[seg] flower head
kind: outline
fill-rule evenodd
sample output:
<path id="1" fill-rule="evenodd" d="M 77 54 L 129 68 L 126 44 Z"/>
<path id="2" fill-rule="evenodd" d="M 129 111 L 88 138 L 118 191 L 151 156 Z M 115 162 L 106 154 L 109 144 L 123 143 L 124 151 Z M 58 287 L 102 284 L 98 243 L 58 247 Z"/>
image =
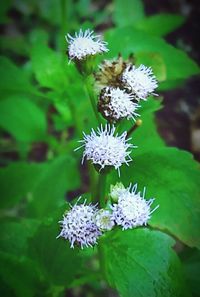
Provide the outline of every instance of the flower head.
<path id="1" fill-rule="evenodd" d="M 133 102 L 134 96 L 119 88 L 107 87 L 102 90 L 100 96 L 99 100 L 98 105 L 99 110 L 105 118 L 110 120 L 113 121 L 117 121 L 123 118 L 132 119 L 134 120 L 134 118 L 140 115 L 135 111 L 139 108 L 139 104 Z"/>
<path id="2" fill-rule="evenodd" d="M 158 86 L 156 78 L 153 74 L 152 69 L 147 67 L 143 65 L 141 65 L 137 68 L 134 66 L 130 66 L 126 68 L 121 77 L 122 81 L 125 85 L 135 96 L 137 100 L 141 99 L 146 100 L 147 97 L 151 94 L 152 94 L 156 95 L 153 93 L 154 91 Z"/>
<path id="3" fill-rule="evenodd" d="M 119 172 L 119 167 L 124 163 L 128 164 L 132 160 L 130 156 L 131 151 L 128 149 L 135 147 L 127 141 L 131 139 L 126 139 L 127 133 L 125 132 L 121 135 L 116 134 L 114 137 L 115 130 L 115 126 L 111 127 L 110 125 L 106 125 L 104 129 L 102 125 L 101 127 L 97 129 L 96 133 L 93 128 L 90 135 L 86 135 L 84 132 L 84 139 L 79 142 L 83 142 L 82 146 L 78 148 L 85 147 L 82 161 L 83 163 L 84 158 L 93 162 L 93 164 L 96 164 L 100 166 L 100 169 L 102 169 L 106 166 L 114 166 Z"/>
<path id="4" fill-rule="evenodd" d="M 99 229 L 103 231 L 108 231 L 112 229 L 115 224 L 112 218 L 111 212 L 108 210 L 106 210 L 102 209 L 98 211 L 95 218 L 96 224 Z"/>
<path id="5" fill-rule="evenodd" d="M 134 59 L 130 56 L 128 60 L 127 61 L 123 60 L 122 56 L 120 54 L 117 58 L 110 60 L 105 60 L 100 64 L 99 69 L 99 70 L 95 75 L 96 80 L 98 88 L 102 89 L 103 88 L 109 86 L 116 87 L 120 87 L 122 84 L 121 80 L 121 76 L 123 72 L 126 68 L 132 64 L 133 60 Z"/>
<path id="6" fill-rule="evenodd" d="M 66 39 L 69 45 L 68 50 L 69 57 L 72 61 L 72 59 L 76 59 L 80 60 L 84 59 L 88 56 L 94 55 L 108 51 L 106 42 L 101 40 L 99 35 L 95 35 L 93 34 L 94 32 L 88 29 L 84 31 L 83 32 L 81 28 L 78 33 L 76 32 L 74 37 L 73 37 L 69 34 L 67 34 Z"/>
<path id="7" fill-rule="evenodd" d="M 95 222 L 95 217 L 98 210 L 95 205 L 86 205 L 86 200 L 84 203 L 79 205 L 75 205 L 63 216 L 63 220 L 60 221 L 62 229 L 58 237 L 63 237 L 69 241 L 71 245 L 71 248 L 74 248 L 74 244 L 81 246 L 81 248 L 95 245 L 99 236 L 101 235 L 101 232 L 97 226 Z"/>
<path id="8" fill-rule="evenodd" d="M 124 191 L 120 193 L 118 200 L 118 203 L 113 205 L 112 207 L 113 213 L 113 218 L 117 225 L 121 225 L 123 230 L 136 227 L 139 226 L 146 225 L 151 216 L 151 214 L 159 207 L 157 206 L 152 211 L 150 207 L 154 200 L 154 199 L 145 200 L 144 198 L 145 194 L 145 188 L 142 195 L 142 197 L 140 192 L 136 193 L 137 188 L 136 184 L 131 191 L 131 186 Z"/>

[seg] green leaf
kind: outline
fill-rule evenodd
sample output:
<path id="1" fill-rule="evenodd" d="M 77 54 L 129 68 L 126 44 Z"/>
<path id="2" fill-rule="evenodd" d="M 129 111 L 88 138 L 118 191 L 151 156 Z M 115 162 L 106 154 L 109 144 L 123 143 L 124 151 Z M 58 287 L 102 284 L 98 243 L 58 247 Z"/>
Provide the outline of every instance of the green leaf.
<path id="1" fill-rule="evenodd" d="M 16 95 L 0 101 L 0 127 L 8 132 L 19 141 L 23 142 L 27 142 L 40 141 L 46 139 L 47 126 L 46 117 L 44 112 L 32 101 L 26 97 Z"/>
<path id="2" fill-rule="evenodd" d="M 77 163 L 73 156 L 68 155 L 66 156 L 61 156 L 48 163 L 42 174 L 40 179 L 35 188 L 29 194 L 30 203 L 29 204 L 29 211 L 31 215 L 41 217 L 49 216 L 57 207 L 63 205 L 65 199 L 65 195 L 67 191 L 74 190 L 80 186 L 80 176 L 77 167 Z"/>
<path id="3" fill-rule="evenodd" d="M 134 53 L 137 59 L 138 54 L 145 53 L 158 54 L 162 58 L 164 63 L 166 67 L 166 80 L 172 80 L 185 79 L 191 76 L 199 73 L 199 69 L 198 65 L 187 56 L 183 51 L 179 50 L 168 44 L 162 39 L 158 37 L 152 36 L 143 31 L 135 29 L 134 27 L 128 27 L 124 28 L 117 28 L 107 31 L 106 36 L 106 40 L 109 44 L 109 52 L 106 54 L 107 58 L 111 58 L 116 57 L 121 52 L 124 58 L 133 53 Z M 156 58 L 151 66 L 156 72 Z"/>
<path id="4" fill-rule="evenodd" d="M 158 133 L 155 121 L 155 117 L 153 113 L 161 108 L 161 104 L 160 100 L 157 100 L 150 98 L 148 100 L 140 103 L 141 108 L 137 111 L 140 115 L 141 116 L 137 118 L 141 120 L 142 120 L 142 124 L 136 128 L 134 132 L 130 137 L 132 138 L 130 142 L 137 146 L 137 148 L 132 150 L 132 155 L 131 153 L 133 160 L 134 160 L 136 156 L 140 155 L 147 151 L 148 152 L 153 147 L 159 148 L 165 146 L 164 142 Z M 120 132 L 121 133 L 124 131 L 128 131 L 136 124 L 131 121 L 127 121 L 127 120 L 121 125 L 119 133 Z M 123 165 L 121 172 L 125 174 L 127 167 Z"/>
<path id="5" fill-rule="evenodd" d="M 139 20 L 144 18 L 144 11 L 143 2 L 139 0 L 125 0 L 123 1 L 119 0 L 115 0 L 114 3 L 114 7 L 113 20 L 116 25 L 120 27 L 126 26 L 127 25 L 131 25 L 135 23 Z"/>
<path id="6" fill-rule="evenodd" d="M 37 263 L 43 276 L 50 282 L 51 286 L 56 285 L 61 285 L 67 287 L 72 283 L 77 274 L 80 273 L 82 266 L 82 258 L 80 254 L 80 249 L 71 249 L 68 242 L 63 239 L 56 239 L 56 238 L 60 232 L 59 227 L 58 220 L 62 218 L 63 213 L 60 213 L 60 217 L 55 219 L 48 223 L 41 225 L 38 231 L 34 236 L 29 242 L 30 249 L 29 251 L 30 257 L 34 259 Z"/>
<path id="7" fill-rule="evenodd" d="M 190 285 L 191 290 L 194 297 L 199 297 L 200 287 L 200 273 L 199 275 L 200 267 L 200 251 L 195 249 L 189 249 L 189 251 L 183 252 L 184 256 L 182 256 L 183 266 L 185 270 L 185 273 Z"/>
<path id="8" fill-rule="evenodd" d="M 136 28 L 143 30 L 148 33 L 159 36 L 163 36 L 173 31 L 179 27 L 184 23 L 185 19 L 183 16 L 174 14 L 166 14 L 162 13 L 164 14 L 158 14 L 145 18 L 141 20 L 135 24 Z"/>
<path id="9" fill-rule="evenodd" d="M 33 86 L 32 86 L 27 75 L 26 74 L 23 70 L 19 68 L 8 59 L 5 57 L 0 56 L 0 78 L 1 76 L 0 85 L 0 90 L 5 92 L 7 95 L 8 91 L 9 93 L 24 92 L 33 92 L 34 94 L 35 90 Z"/>
<path id="10" fill-rule="evenodd" d="M 23 257 L 27 254 L 28 242 L 27 244 L 28 238 L 32 237 L 38 227 L 39 223 L 38 221 L 31 219 L 22 219 L 18 221 L 4 220 L 1 222 L 0 235 L 1 238 L 0 247 L 1 252 L 4 252 L 17 257 Z"/>
<path id="11" fill-rule="evenodd" d="M 177 297 L 190 296 L 185 284 L 179 259 L 171 248 L 175 242 L 168 236 L 160 232 L 149 230 L 146 228 L 138 228 L 140 229 L 126 230 L 127 231 L 118 230 L 110 232 L 103 238 L 100 243 L 101 259 L 105 274 L 107 280 L 112 287 L 117 289 L 121 297 L 128 297 L 132 296 L 137 297 L 164 297 Z"/>
<path id="12" fill-rule="evenodd" d="M 0 259 L 1 263 L 0 270 L 0 275 L 2 279 L 9 287 L 10 288 L 12 288 L 15 293 L 17 297 L 25 297 L 23 296 L 30 297 L 35 296 L 37 285 L 38 287 L 38 276 L 33 262 L 27 258 L 20 258 L 16 256 L 14 256 L 4 252 L 0 252 Z"/>
<path id="13" fill-rule="evenodd" d="M 5 168 L 0 168 L 0 195 L 1 199 L 0 208 L 7 208 L 15 206 L 21 199 L 27 197 L 28 195 L 34 188 L 38 182 L 41 174 L 44 169 L 45 164 L 35 164 L 33 163 L 29 164 L 22 162 L 13 163 Z"/>
<path id="14" fill-rule="evenodd" d="M 154 204 L 160 206 L 153 214 L 149 224 L 153 227 L 166 231 L 173 235 L 186 244 L 191 247 L 196 247 L 200 248 L 200 232 L 198 227 L 200 224 L 200 209 L 199 188 L 200 172 L 198 167 L 198 163 L 193 160 L 192 155 L 187 152 L 179 150 L 175 148 L 163 148 L 149 147 L 149 153 L 148 151 L 135 157 L 128 168 L 122 172 L 121 180 L 127 187 L 130 182 L 134 183 L 138 183 L 141 188 L 147 187 L 147 197 L 156 197 Z M 119 181 L 116 174 L 114 180 Z"/>
<path id="15" fill-rule="evenodd" d="M 66 88 L 67 81 L 66 76 L 66 72 L 67 58 L 63 60 L 61 55 L 55 52 L 44 44 L 35 44 L 35 45 L 32 50 L 31 57 L 34 71 L 37 79 L 41 86 L 50 88 L 55 89 L 61 91 L 65 88 Z"/>

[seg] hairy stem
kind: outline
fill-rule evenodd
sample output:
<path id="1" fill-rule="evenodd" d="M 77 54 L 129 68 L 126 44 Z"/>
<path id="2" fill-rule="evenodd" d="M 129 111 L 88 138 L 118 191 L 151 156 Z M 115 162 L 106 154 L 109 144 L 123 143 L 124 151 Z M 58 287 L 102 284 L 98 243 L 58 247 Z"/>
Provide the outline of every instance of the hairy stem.
<path id="1" fill-rule="evenodd" d="M 98 200 L 100 203 L 100 207 L 103 207 L 101 208 L 105 207 L 105 200 L 106 184 L 106 179 L 107 175 L 104 173 L 103 173 L 99 175 L 98 190 L 98 195 L 97 193 Z"/>
<path id="2" fill-rule="evenodd" d="M 97 109 L 97 104 L 94 92 L 94 89 L 91 83 L 91 76 L 89 76 L 84 80 L 86 89 L 88 94 L 89 100 L 90 98 L 91 105 L 93 109 L 95 115 L 99 125 L 101 124 L 101 121 L 100 116 Z"/>
<path id="3" fill-rule="evenodd" d="M 133 126 L 131 127 L 127 133 L 127 138 L 142 124 L 142 120 L 137 120 Z"/>

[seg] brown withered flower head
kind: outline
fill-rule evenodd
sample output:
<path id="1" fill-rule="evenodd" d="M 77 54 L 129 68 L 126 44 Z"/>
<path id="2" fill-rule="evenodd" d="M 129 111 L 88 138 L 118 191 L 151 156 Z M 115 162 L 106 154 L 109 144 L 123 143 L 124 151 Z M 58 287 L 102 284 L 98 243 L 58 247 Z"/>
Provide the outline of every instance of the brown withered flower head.
<path id="1" fill-rule="evenodd" d="M 95 73 L 95 77 L 97 85 L 97 87 L 101 89 L 108 86 L 113 87 L 120 87 L 122 84 L 121 78 L 122 74 L 126 68 L 133 64 L 133 55 L 129 56 L 128 60 L 124 61 L 120 53 L 118 57 L 112 60 L 104 60 L 100 66 L 99 67 L 99 71 Z"/>

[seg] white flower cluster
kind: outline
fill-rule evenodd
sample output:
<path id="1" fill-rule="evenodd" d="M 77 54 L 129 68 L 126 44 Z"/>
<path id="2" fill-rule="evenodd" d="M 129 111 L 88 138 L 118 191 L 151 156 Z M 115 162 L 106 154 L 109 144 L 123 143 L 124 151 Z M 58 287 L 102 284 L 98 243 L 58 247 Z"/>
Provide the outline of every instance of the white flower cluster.
<path id="1" fill-rule="evenodd" d="M 152 68 L 141 65 L 137 68 L 133 65 L 131 65 L 126 68 L 122 75 L 122 81 L 135 97 L 136 100 L 146 100 L 150 94 L 157 95 L 153 93 L 154 91 L 158 86 L 156 78 L 153 74 Z"/>
<path id="2" fill-rule="evenodd" d="M 107 87 L 103 90 L 100 101 L 101 102 L 100 106 L 102 106 L 102 109 L 100 108 L 105 117 L 109 118 L 110 117 L 115 120 L 118 120 L 124 118 L 136 120 L 134 118 L 140 115 L 135 111 L 139 108 L 138 104 L 133 102 L 134 97 L 132 94 L 128 93 L 124 90 L 123 90 L 118 87 L 117 88 L 111 87 Z"/>
<path id="3" fill-rule="evenodd" d="M 148 220 L 151 218 L 151 214 L 158 208 L 158 206 L 151 210 L 151 204 L 153 203 L 154 199 L 145 200 L 144 196 L 145 194 L 145 189 L 141 197 L 140 192 L 136 193 L 137 185 L 133 185 L 132 190 L 130 185 L 126 190 L 121 183 L 111 189 L 110 197 L 115 197 L 114 204 L 110 204 L 107 209 L 102 209 L 98 210 L 97 206 L 92 204 L 86 205 L 86 200 L 80 205 L 76 204 L 63 216 L 63 220 L 60 221 L 62 230 L 58 236 L 70 241 L 70 246 L 72 249 L 76 245 L 80 246 L 81 248 L 94 246 L 98 241 L 99 237 L 106 231 L 110 231 L 116 225 L 121 226 L 123 230 L 133 228 L 140 226 L 147 225 Z"/>
<path id="4" fill-rule="evenodd" d="M 130 186 L 124 190 L 120 189 L 117 203 L 115 203 L 112 207 L 112 218 L 115 222 L 117 225 L 122 226 L 123 230 L 132 228 L 140 226 L 147 225 L 148 220 L 150 219 L 151 215 L 158 207 L 158 206 L 152 210 L 151 209 L 150 207 L 154 200 L 154 199 L 145 200 L 144 195 L 145 197 L 145 187 L 142 196 L 140 192 L 136 193 L 137 188 L 137 184 L 132 187 Z"/>
<path id="5" fill-rule="evenodd" d="M 100 166 L 100 170 L 108 166 L 114 166 L 115 170 L 117 168 L 120 175 L 119 168 L 123 163 L 127 164 L 132 160 L 130 156 L 131 151 L 128 149 L 136 147 L 135 146 L 127 142 L 131 139 L 126 139 L 127 133 L 125 132 L 121 135 L 115 134 L 115 126 L 106 125 L 105 127 L 102 126 L 95 132 L 93 128 L 90 135 L 83 134 L 85 139 L 78 141 L 84 143 L 80 147 L 76 149 L 76 150 L 84 146 L 84 150 L 82 162 L 83 162 L 85 158 L 92 161 L 92 163 Z"/>
<path id="6" fill-rule="evenodd" d="M 84 59 L 88 56 L 94 55 L 108 51 L 107 47 L 107 42 L 101 40 L 99 35 L 94 35 L 94 32 L 88 29 L 84 31 L 81 28 L 78 33 L 76 32 L 74 37 L 67 33 L 66 40 L 69 43 L 68 50 L 69 57 L 72 61 L 72 59 L 76 59 L 80 60 Z"/>

